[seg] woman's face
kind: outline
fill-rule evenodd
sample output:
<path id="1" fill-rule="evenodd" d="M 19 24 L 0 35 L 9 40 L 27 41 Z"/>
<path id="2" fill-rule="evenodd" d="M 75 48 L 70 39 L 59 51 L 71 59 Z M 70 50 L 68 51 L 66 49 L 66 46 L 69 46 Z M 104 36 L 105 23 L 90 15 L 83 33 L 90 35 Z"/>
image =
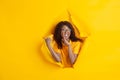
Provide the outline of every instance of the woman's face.
<path id="1" fill-rule="evenodd" d="M 61 30 L 61 34 L 62 38 L 69 39 L 69 38 L 71 34 L 71 30 L 65 25 L 64 25 Z"/>

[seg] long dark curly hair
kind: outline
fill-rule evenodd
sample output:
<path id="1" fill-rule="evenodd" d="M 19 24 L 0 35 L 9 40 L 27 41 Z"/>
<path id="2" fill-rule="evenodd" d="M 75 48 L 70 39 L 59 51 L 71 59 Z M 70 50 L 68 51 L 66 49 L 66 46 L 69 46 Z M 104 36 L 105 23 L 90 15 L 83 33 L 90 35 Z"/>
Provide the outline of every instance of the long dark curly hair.
<path id="1" fill-rule="evenodd" d="M 75 42 L 78 41 L 83 42 L 83 40 L 79 38 L 78 39 L 75 35 L 75 32 L 73 27 L 71 23 L 67 21 L 62 21 L 58 23 L 55 28 L 54 32 L 53 36 L 54 35 L 53 37 L 57 44 L 58 48 L 58 49 L 62 49 L 62 41 L 61 30 L 64 25 L 66 25 L 71 31 L 70 37 L 69 37 L 71 41 Z"/>

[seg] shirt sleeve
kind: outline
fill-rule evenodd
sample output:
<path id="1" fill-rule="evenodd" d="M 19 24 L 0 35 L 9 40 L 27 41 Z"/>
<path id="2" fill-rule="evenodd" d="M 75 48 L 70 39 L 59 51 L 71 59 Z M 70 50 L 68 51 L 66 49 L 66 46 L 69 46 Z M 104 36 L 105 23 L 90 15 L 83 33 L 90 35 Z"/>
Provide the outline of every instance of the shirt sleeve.
<path id="1" fill-rule="evenodd" d="M 77 42 L 74 42 L 72 46 L 73 46 L 73 53 L 75 54 L 79 54 L 81 46 L 81 44 L 78 40 Z"/>
<path id="2" fill-rule="evenodd" d="M 52 46 L 54 50 L 56 53 L 60 53 L 60 49 L 58 49 L 57 44 L 55 41 L 52 41 Z"/>

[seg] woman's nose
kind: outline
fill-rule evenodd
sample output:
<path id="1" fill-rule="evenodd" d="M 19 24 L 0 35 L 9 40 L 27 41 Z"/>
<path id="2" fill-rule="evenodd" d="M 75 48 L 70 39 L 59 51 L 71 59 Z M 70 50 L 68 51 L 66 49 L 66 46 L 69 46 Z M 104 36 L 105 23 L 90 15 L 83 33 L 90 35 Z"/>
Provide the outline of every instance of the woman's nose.
<path id="1" fill-rule="evenodd" d="M 68 34 L 68 31 L 65 31 L 65 34 Z"/>

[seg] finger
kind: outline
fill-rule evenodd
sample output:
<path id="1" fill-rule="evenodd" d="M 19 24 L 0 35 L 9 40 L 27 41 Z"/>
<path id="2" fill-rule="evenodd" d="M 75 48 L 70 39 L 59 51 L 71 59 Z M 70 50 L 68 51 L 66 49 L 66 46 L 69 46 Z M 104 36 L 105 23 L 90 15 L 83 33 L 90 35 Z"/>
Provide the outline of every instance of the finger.
<path id="1" fill-rule="evenodd" d="M 66 40 L 65 36 L 64 38 L 63 36 L 63 40 Z"/>

